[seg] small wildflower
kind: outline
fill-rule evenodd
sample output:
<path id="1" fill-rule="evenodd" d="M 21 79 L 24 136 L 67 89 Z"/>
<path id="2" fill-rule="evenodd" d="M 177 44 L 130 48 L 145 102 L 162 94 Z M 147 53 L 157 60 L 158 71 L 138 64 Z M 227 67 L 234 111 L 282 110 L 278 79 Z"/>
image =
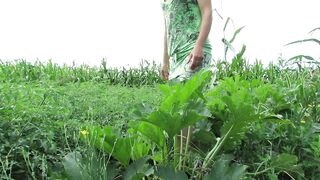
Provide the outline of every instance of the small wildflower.
<path id="1" fill-rule="evenodd" d="M 88 135 L 90 133 L 86 130 L 83 130 L 79 132 L 84 136 Z"/>

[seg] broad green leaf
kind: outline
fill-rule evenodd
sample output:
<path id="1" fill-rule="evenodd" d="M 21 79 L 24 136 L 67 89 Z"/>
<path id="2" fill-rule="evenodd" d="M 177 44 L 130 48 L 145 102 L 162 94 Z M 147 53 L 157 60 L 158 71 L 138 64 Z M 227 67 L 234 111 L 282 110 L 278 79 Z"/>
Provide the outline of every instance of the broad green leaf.
<path id="1" fill-rule="evenodd" d="M 297 156 L 289 154 L 283 153 L 278 155 L 272 159 L 270 165 L 274 168 L 281 171 L 288 171 L 297 173 L 301 175 L 305 174 L 301 166 L 297 165 L 298 161 L 298 160 Z"/>
<path id="2" fill-rule="evenodd" d="M 244 138 L 245 133 L 250 130 L 248 129 L 253 123 L 271 115 L 268 114 L 273 112 L 272 111 L 264 112 L 264 113 L 257 111 L 258 107 L 259 103 L 265 103 L 269 94 L 274 91 L 271 85 L 267 85 L 264 87 L 259 87 L 259 81 L 254 81 L 252 85 L 250 81 L 239 79 L 241 77 L 237 76 L 233 78 L 227 78 L 219 83 L 217 87 L 209 91 L 206 95 L 208 100 L 207 104 L 213 115 L 217 117 L 223 121 L 223 125 L 220 131 L 222 137 L 229 131 L 230 127 L 234 127 L 230 133 L 229 137 L 226 140 L 224 147 L 224 149 L 231 149 L 234 147 L 235 143 Z"/>
<path id="3" fill-rule="evenodd" d="M 108 153 L 110 153 L 125 166 L 128 165 L 130 158 L 132 149 L 132 145 L 134 140 L 134 138 L 120 138 L 116 140 L 114 144 L 115 144 L 113 149 Z M 106 150 L 109 150 L 109 145 L 110 146 L 109 144 L 105 144 L 107 145 L 103 147 L 108 147 Z"/>
<path id="4" fill-rule="evenodd" d="M 180 104 L 183 104 L 187 102 L 191 99 L 189 98 L 199 98 L 198 93 L 201 93 L 204 89 L 205 85 L 206 85 L 210 82 L 212 75 L 213 75 L 211 71 L 200 71 L 196 73 L 193 78 L 186 82 L 182 87 L 182 91 L 177 94 L 178 95 Z"/>
<path id="5" fill-rule="evenodd" d="M 164 91 L 169 92 L 169 91 L 173 92 L 167 95 L 167 96 L 161 104 L 159 110 L 154 111 L 150 113 L 142 113 L 146 110 L 140 109 L 137 114 L 144 114 L 137 120 L 149 123 L 157 127 L 151 130 L 157 134 L 155 135 L 160 135 L 160 139 L 155 137 L 151 133 L 147 131 L 145 126 L 149 126 L 151 125 L 143 124 L 135 125 L 136 129 L 148 137 L 151 137 L 153 142 L 157 143 L 158 145 L 163 146 L 163 138 L 162 131 L 165 131 L 168 135 L 171 138 L 177 134 L 184 128 L 194 124 L 199 121 L 204 119 L 210 115 L 209 111 L 206 107 L 204 103 L 203 92 L 206 86 L 210 82 L 212 75 L 212 71 L 201 71 L 196 73 L 193 78 L 189 80 L 184 83 L 180 83 L 172 87 L 174 89 L 169 89 L 168 86 L 163 86 Z"/>
<path id="6" fill-rule="evenodd" d="M 192 136 L 192 142 L 199 152 L 199 153 L 203 153 L 205 154 L 211 150 L 213 146 L 215 146 L 217 142 L 217 140 L 213 132 L 209 131 L 201 130 L 197 130 L 199 131 L 194 132 Z"/>
<path id="7" fill-rule="evenodd" d="M 205 85 L 207 85 L 210 81 L 212 76 L 212 72 L 210 71 L 199 71 L 189 80 L 184 83 L 181 83 L 173 87 L 174 89 L 171 94 L 164 99 L 160 106 L 160 109 L 164 111 L 171 112 L 175 110 L 182 105 L 188 103 L 188 101 L 194 99 L 198 99 L 199 97 L 199 93 L 201 93 L 204 89 Z"/>
<path id="8" fill-rule="evenodd" d="M 76 152 L 73 152 L 68 154 L 64 157 L 63 164 L 65 171 L 68 176 L 69 179 L 74 180 L 85 180 L 106 179 L 114 179 L 117 173 L 115 167 L 113 166 L 109 163 L 109 164 L 105 166 L 105 161 L 101 158 L 97 157 L 96 153 L 94 151 L 88 152 L 85 157 L 81 157 L 80 153 Z"/>
<path id="9" fill-rule="evenodd" d="M 174 89 L 176 89 L 174 85 L 164 84 L 163 84 L 159 86 L 159 88 L 164 95 L 164 96 L 168 96 L 176 90 Z"/>
<path id="10" fill-rule="evenodd" d="M 132 153 L 131 158 L 132 156 L 132 160 L 136 160 L 141 158 L 147 156 L 151 148 L 151 144 L 145 142 L 138 137 L 134 142 L 134 144 L 132 148 L 132 152 L 130 153 Z"/>
<path id="11" fill-rule="evenodd" d="M 150 112 L 151 114 L 153 110 L 151 106 L 147 104 L 141 103 L 143 104 L 140 104 L 136 105 L 134 109 L 132 114 L 130 115 L 133 115 L 132 118 L 137 119 L 143 118 L 144 117 L 150 114 Z"/>
<path id="12" fill-rule="evenodd" d="M 162 111 L 156 111 L 152 113 L 149 118 L 145 120 L 145 121 L 155 125 L 156 126 L 165 131 L 166 131 L 170 138 L 177 134 L 180 130 L 181 120 L 181 116 L 180 116 L 177 114 L 174 115 L 176 116 L 172 116 L 172 115 Z"/>
<path id="13" fill-rule="evenodd" d="M 202 143 L 209 144 L 214 144 L 216 143 L 216 139 L 215 135 L 211 132 L 210 132 L 203 130 L 199 130 L 195 132 L 194 133 L 192 137 L 194 140 Z"/>
<path id="14" fill-rule="evenodd" d="M 265 103 L 266 102 L 269 97 L 270 99 L 271 93 L 273 90 L 274 92 L 273 86 L 270 84 L 263 84 L 265 85 L 260 84 L 260 86 L 253 89 L 254 94 L 255 98 L 257 98 L 258 101 L 262 103 Z"/>
<path id="15" fill-rule="evenodd" d="M 255 113 L 254 107 L 250 104 L 244 102 L 246 100 L 244 99 L 238 99 L 232 100 L 232 98 L 230 97 L 223 97 L 224 101 L 226 102 L 227 106 L 230 111 L 230 115 L 228 120 L 223 125 L 221 130 L 222 136 L 226 134 L 230 128 L 230 127 L 234 126 L 225 144 L 227 150 L 233 148 L 233 142 L 235 142 L 243 138 L 244 134 L 252 123 L 257 120 L 259 120 L 259 116 Z M 238 104 L 234 102 L 237 101 L 242 101 L 243 103 Z"/>
<path id="16" fill-rule="evenodd" d="M 227 180 L 237 180 L 244 176 L 246 172 L 247 166 L 239 164 L 233 163 L 234 164 L 230 164 L 233 157 L 228 155 L 225 155 L 220 158 L 220 159 L 216 161 L 209 175 L 204 178 L 204 180 L 222 180 L 220 179 Z"/>
<path id="17" fill-rule="evenodd" d="M 157 111 L 151 114 L 149 118 L 144 120 L 142 120 L 150 123 L 153 124 L 163 130 L 167 132 L 168 136 L 171 138 L 177 134 L 184 128 L 194 124 L 199 121 L 205 119 L 203 118 L 208 117 L 204 115 L 209 115 L 209 111 L 204 107 L 204 109 L 200 110 L 203 112 L 198 112 L 195 110 L 186 108 L 185 110 L 181 110 L 181 112 L 176 112 L 172 115 L 166 112 L 162 111 Z M 195 108 L 199 107 L 196 102 L 195 104 L 194 102 Z"/>
<path id="18" fill-rule="evenodd" d="M 80 153 L 76 152 L 72 152 L 68 154 L 64 157 L 64 158 L 62 163 L 64 167 L 65 171 L 68 176 L 69 179 L 74 180 L 82 180 L 83 178 L 82 174 L 81 173 L 81 169 L 80 165 L 82 157 Z"/>
<path id="19" fill-rule="evenodd" d="M 138 131 L 148 138 L 153 142 L 157 144 L 159 147 L 163 147 L 165 142 L 165 137 L 162 130 L 158 127 L 157 126 L 152 124 L 148 122 L 139 121 L 135 121 L 133 122 L 129 122 L 130 127 L 131 127 Z"/>
<path id="20" fill-rule="evenodd" d="M 143 178 L 142 177 L 146 176 L 146 172 L 148 171 L 147 165 L 146 163 L 149 158 L 150 157 L 144 157 L 134 162 L 128 166 L 124 174 L 124 180 L 130 180 L 135 179 L 139 180 Z"/>
<path id="21" fill-rule="evenodd" d="M 157 151 L 153 153 L 151 158 L 153 159 L 151 160 L 155 160 L 154 161 L 162 163 L 164 161 L 163 157 L 164 159 L 163 155 L 164 155 L 162 151 Z"/>
<path id="22" fill-rule="evenodd" d="M 166 180 L 188 180 L 188 178 L 186 174 L 184 172 L 180 171 L 175 171 L 174 168 L 170 167 L 160 167 L 159 166 L 158 171 L 156 171 L 155 175 L 160 177 L 161 179 Z"/>
<path id="23" fill-rule="evenodd" d="M 96 126 L 91 128 L 90 129 L 90 130 L 87 138 L 90 144 L 96 147 L 104 150 L 109 153 L 124 165 L 127 166 L 131 157 L 132 147 L 134 143 L 134 137 L 121 137 L 118 132 L 111 127 L 112 126 L 107 126 L 103 128 Z"/>

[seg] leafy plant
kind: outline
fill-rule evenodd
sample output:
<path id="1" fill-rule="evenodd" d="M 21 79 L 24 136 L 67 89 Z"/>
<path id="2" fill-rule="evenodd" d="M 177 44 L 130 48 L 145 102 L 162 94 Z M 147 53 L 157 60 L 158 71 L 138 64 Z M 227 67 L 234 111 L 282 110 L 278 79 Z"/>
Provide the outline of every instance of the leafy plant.
<path id="1" fill-rule="evenodd" d="M 62 163 L 66 174 L 66 177 L 71 180 L 85 180 L 106 179 L 113 179 L 117 176 L 116 168 L 110 164 L 108 164 L 104 158 L 98 156 L 93 150 L 84 157 L 78 152 L 72 152 L 67 154 L 64 158 Z"/>
<path id="2" fill-rule="evenodd" d="M 221 157 L 215 162 L 209 175 L 205 176 L 204 180 L 218 180 L 222 179 L 227 180 L 241 179 L 246 173 L 247 166 L 239 164 L 231 163 L 232 159 L 234 159 L 235 158 L 229 155 L 224 155 Z"/>
<path id="3" fill-rule="evenodd" d="M 306 63 L 311 65 L 315 65 L 319 66 L 320 63 L 319 60 L 318 60 L 311 56 L 307 55 L 306 55 L 300 54 L 302 55 L 295 55 L 295 56 L 290 58 L 286 63 L 289 64 L 297 64 L 299 68 L 300 72 L 302 69 L 302 64 L 306 64 Z M 306 43 L 311 42 L 311 43 L 315 43 L 319 45 L 320 45 L 320 40 L 316 38 L 306 38 L 308 39 L 304 39 L 291 42 L 287 44 L 286 45 L 286 46 L 291 45 Z M 319 28 L 315 28 L 308 33 L 311 34 L 317 30 L 319 30 Z"/>
<path id="4" fill-rule="evenodd" d="M 158 172 L 157 170 L 156 175 L 164 180 L 173 180 L 171 179 L 179 180 L 187 180 L 188 178 L 186 174 L 184 172 L 180 171 L 175 171 L 175 169 L 170 167 L 159 167 Z"/>
<path id="5" fill-rule="evenodd" d="M 95 147 L 103 150 L 107 152 L 115 158 L 125 166 L 128 166 L 130 159 L 134 160 L 139 159 L 147 155 L 150 149 L 149 145 L 141 140 L 135 135 L 126 137 L 122 137 L 121 133 L 110 126 L 106 126 L 102 128 L 96 126 L 92 126 L 87 129 L 89 130 L 84 130 L 83 136 L 86 142 L 91 145 Z"/>
<path id="6" fill-rule="evenodd" d="M 203 93 L 209 81 L 210 83 L 211 72 L 207 71 L 208 72 L 201 72 L 197 74 L 189 81 L 184 84 L 177 84 L 172 86 L 168 85 L 162 85 L 160 88 L 164 94 L 165 97 L 158 110 L 153 111 L 149 108 L 144 106 L 139 106 L 134 113 L 137 121 L 131 123 L 131 126 L 157 144 L 162 151 L 163 157 L 164 158 L 170 157 L 167 154 L 172 147 L 172 141 L 175 139 L 175 144 L 172 148 L 177 148 L 177 139 L 173 138 L 178 135 L 182 129 L 195 124 L 197 122 L 203 120 L 210 115 L 210 114 L 205 105 L 204 100 Z M 182 143 L 180 141 L 180 153 L 179 168 L 183 164 L 181 159 L 182 153 Z M 188 151 L 189 141 L 187 140 L 185 147 L 185 153 Z M 177 153 L 177 150 L 173 151 Z"/>

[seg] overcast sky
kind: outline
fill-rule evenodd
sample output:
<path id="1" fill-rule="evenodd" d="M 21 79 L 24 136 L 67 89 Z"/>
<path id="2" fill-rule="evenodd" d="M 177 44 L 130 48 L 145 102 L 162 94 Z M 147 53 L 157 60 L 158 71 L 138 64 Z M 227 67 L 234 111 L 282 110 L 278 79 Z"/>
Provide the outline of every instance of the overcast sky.
<path id="1" fill-rule="evenodd" d="M 141 0 L 135 1 L 127 0 L 28 0 L 0 0 L 0 60 L 6 60 L 25 59 L 29 61 L 39 60 L 44 61 L 51 59 L 55 62 L 71 64 L 74 60 L 77 64 L 85 63 L 91 65 L 99 65 L 102 58 L 106 58 L 109 66 L 117 66 L 136 65 L 143 59 L 160 63 L 162 59 L 163 43 L 163 18 L 160 4 L 160 0 Z M 299 45 L 284 47 L 286 43 L 297 40 L 311 37 L 320 38 L 320 31 L 316 31 L 313 35 L 308 34 L 309 31 L 320 26 L 319 0 L 212 0 L 213 7 L 224 19 L 220 18 L 215 11 L 213 15 L 213 24 L 210 36 L 213 46 L 213 58 L 218 59 L 223 58 L 223 45 L 221 41 L 223 34 L 223 25 L 228 16 L 234 20 L 226 33 L 226 38 L 231 37 L 233 32 L 241 26 L 245 26 L 235 43 L 236 50 L 240 50 L 242 43 L 247 45 L 246 56 L 252 63 L 256 58 L 265 62 L 275 61 L 282 51 L 284 58 L 299 54 L 307 54 L 320 58 L 320 46 L 310 43 Z"/>

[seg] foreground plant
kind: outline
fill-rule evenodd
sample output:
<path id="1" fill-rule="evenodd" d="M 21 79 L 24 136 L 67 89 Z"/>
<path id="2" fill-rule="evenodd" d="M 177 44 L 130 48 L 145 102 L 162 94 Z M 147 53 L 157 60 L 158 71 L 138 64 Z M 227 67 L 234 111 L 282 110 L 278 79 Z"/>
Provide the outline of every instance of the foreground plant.
<path id="1" fill-rule="evenodd" d="M 231 161 L 230 156 L 228 156 L 227 161 L 221 159 L 225 157 L 223 154 L 238 146 L 240 141 L 246 138 L 245 133 L 249 132 L 255 124 L 269 122 L 290 124 L 290 121 L 284 119 L 279 115 L 275 114 L 272 107 L 268 107 L 268 102 L 272 96 L 276 88 L 259 80 L 246 81 L 242 79 L 238 76 L 220 81 L 218 85 L 214 87 L 211 81 L 212 73 L 209 71 L 203 71 L 198 73 L 190 80 L 186 82 L 172 85 L 161 85 L 160 88 L 163 92 L 165 97 L 158 109 L 154 109 L 148 105 L 142 104 L 135 109 L 133 115 L 133 120 L 129 122 L 129 128 L 127 132 L 123 133 L 109 126 L 104 127 L 92 126 L 86 130 L 81 132 L 84 138 L 89 145 L 105 151 L 128 169 L 133 166 L 139 166 L 134 175 L 125 175 L 125 177 L 138 178 L 152 176 L 178 178 L 185 179 L 187 173 L 191 178 L 200 179 L 204 178 L 215 177 L 212 173 L 206 176 L 210 171 L 214 172 L 216 168 L 220 168 Z M 221 122 L 220 126 L 216 126 L 213 137 L 214 141 L 210 142 L 213 148 L 205 152 L 204 156 L 202 155 L 191 146 L 191 126 L 197 127 L 195 123 L 211 121 L 212 123 Z M 246 174 L 246 166 L 240 164 L 236 165 L 232 165 L 230 170 L 224 169 L 222 178 L 225 174 L 227 179 L 240 178 Z M 192 164 L 192 154 L 202 156 L 202 166 Z M 182 140 L 177 137 L 185 127 L 189 129 L 188 137 L 186 141 Z M 226 176 L 232 172 L 230 171 L 234 171 L 234 175 Z M 195 167 L 200 169 L 194 172 Z M 152 163 L 147 163 L 150 159 Z M 173 168 L 173 171 L 167 170 Z"/>

